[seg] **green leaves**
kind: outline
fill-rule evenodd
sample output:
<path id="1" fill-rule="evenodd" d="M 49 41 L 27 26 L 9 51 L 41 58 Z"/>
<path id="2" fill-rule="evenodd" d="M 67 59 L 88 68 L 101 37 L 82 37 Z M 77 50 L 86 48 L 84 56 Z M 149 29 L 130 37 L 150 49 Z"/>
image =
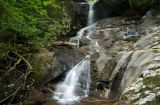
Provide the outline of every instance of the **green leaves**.
<path id="1" fill-rule="evenodd" d="M 43 3 L 44 6 L 51 6 L 55 8 L 60 8 L 60 7 L 56 1 L 57 0 L 44 0 Z"/>
<path id="2" fill-rule="evenodd" d="M 23 44 L 24 45 L 33 48 L 39 48 L 41 47 L 50 40 L 54 40 L 58 38 L 59 36 L 64 35 L 70 30 L 70 20 L 62 10 L 62 8 L 59 1 L 57 0 L 8 0 L 1 0 L 0 3 L 0 15 L 1 13 L 0 22 L 0 40 L 6 42 L 6 41 Z"/>

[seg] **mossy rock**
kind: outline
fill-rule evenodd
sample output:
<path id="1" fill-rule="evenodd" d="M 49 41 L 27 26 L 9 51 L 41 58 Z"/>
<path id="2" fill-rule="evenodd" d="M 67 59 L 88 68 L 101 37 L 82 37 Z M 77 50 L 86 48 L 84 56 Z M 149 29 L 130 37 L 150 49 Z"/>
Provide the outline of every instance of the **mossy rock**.
<path id="1" fill-rule="evenodd" d="M 143 83 L 146 85 L 150 85 L 151 84 L 155 86 L 156 87 L 160 87 L 160 75 L 159 75 L 152 77 L 148 77 L 143 80 Z"/>
<path id="2" fill-rule="evenodd" d="M 155 54 L 160 53 L 160 51 L 156 49 L 154 49 L 151 51 Z"/>
<path id="3" fill-rule="evenodd" d="M 49 51 L 44 49 L 38 52 L 39 53 L 34 53 L 32 56 L 28 57 L 28 61 L 29 61 L 33 68 L 33 76 L 35 79 L 35 84 L 37 85 L 42 84 L 43 81 L 47 79 L 47 76 L 49 73 L 48 69 L 49 71 L 53 62 L 53 58 L 54 54 L 53 52 L 49 52 Z"/>
<path id="4" fill-rule="evenodd" d="M 8 52 L 10 48 L 9 47 L 8 45 L 4 43 L 0 43 L 0 60 L 4 58 Z"/>
<path id="5" fill-rule="evenodd" d="M 37 86 L 42 86 L 48 83 L 49 82 L 56 82 L 62 79 L 64 77 L 61 75 L 65 75 L 65 71 L 66 72 L 72 68 L 72 66 L 76 65 L 78 63 L 84 58 L 84 54 L 81 52 L 73 49 L 69 49 L 65 47 L 66 48 L 62 48 L 57 51 L 48 51 L 47 49 L 43 49 L 37 53 L 35 53 L 31 56 L 28 59 L 33 68 L 34 75 L 33 75 L 36 81 L 35 82 Z M 55 79 L 60 76 L 61 79 L 55 80 Z"/>
<path id="6" fill-rule="evenodd" d="M 136 99 L 130 100 L 129 98 L 137 94 L 138 93 L 134 92 L 134 90 L 131 90 L 127 92 L 122 96 L 121 100 L 128 104 L 128 105 L 132 105 L 140 99 L 138 98 L 134 98 Z"/>

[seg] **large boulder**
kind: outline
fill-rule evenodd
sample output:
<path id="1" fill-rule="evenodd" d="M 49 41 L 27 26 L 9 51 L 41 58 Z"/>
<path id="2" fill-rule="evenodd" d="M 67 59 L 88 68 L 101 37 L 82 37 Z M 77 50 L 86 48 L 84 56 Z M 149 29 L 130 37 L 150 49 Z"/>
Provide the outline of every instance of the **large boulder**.
<path id="1" fill-rule="evenodd" d="M 51 71 L 50 71 L 48 81 L 52 80 L 54 81 L 53 79 L 57 78 L 57 77 L 71 69 L 77 64 L 85 57 L 84 53 L 81 52 L 77 50 L 69 49 L 65 48 L 61 50 L 56 54 L 56 56 L 54 58 L 53 64 L 51 68 Z"/>
<path id="2" fill-rule="evenodd" d="M 39 85 L 44 85 L 48 83 L 49 82 L 54 81 L 54 82 L 58 80 L 56 78 L 60 77 L 60 79 L 64 78 L 65 73 L 69 70 L 75 65 L 83 59 L 84 55 L 83 53 L 77 50 L 70 49 L 66 48 L 62 48 L 61 50 L 56 51 L 56 53 L 52 51 L 44 50 L 43 50 L 38 53 L 36 53 L 30 57 L 28 59 L 31 65 L 33 66 L 34 76 L 36 80 L 36 84 Z"/>
<path id="3" fill-rule="evenodd" d="M 109 89 L 109 79 L 112 73 L 115 68 L 117 63 L 115 59 L 108 59 L 108 61 L 104 64 L 104 68 L 103 66 L 100 76 L 99 74 L 99 78 L 97 84 L 97 90 L 104 91 L 104 89 Z"/>

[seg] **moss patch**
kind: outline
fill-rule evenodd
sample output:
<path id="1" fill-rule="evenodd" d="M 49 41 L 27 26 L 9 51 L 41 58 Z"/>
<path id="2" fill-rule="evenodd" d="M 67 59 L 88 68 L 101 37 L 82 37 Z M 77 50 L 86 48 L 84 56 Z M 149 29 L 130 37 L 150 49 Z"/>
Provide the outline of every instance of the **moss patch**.
<path id="1" fill-rule="evenodd" d="M 130 90 L 126 92 L 121 99 L 125 101 L 129 101 L 129 97 L 133 97 L 132 96 L 137 94 L 138 93 L 134 92 L 134 90 Z"/>
<path id="2" fill-rule="evenodd" d="M 149 61 L 144 64 L 141 66 L 147 66 L 153 63 L 151 62 L 153 61 Z"/>
<path id="3" fill-rule="evenodd" d="M 152 77 L 148 77 L 143 80 L 143 83 L 146 85 L 153 85 L 157 87 L 160 87 L 160 75 L 159 75 Z"/>
<path id="4" fill-rule="evenodd" d="M 46 76 L 48 76 L 50 68 L 53 62 L 53 53 L 46 50 L 42 50 L 44 51 L 40 51 L 39 53 L 36 53 L 28 58 L 28 62 L 29 60 L 31 65 L 32 65 L 34 74 L 33 76 L 35 79 L 35 83 L 37 84 L 41 84 L 45 79 L 46 81 Z"/>
<path id="5" fill-rule="evenodd" d="M 156 54 L 159 53 L 160 53 L 159 50 L 155 49 L 153 49 L 152 52 Z"/>

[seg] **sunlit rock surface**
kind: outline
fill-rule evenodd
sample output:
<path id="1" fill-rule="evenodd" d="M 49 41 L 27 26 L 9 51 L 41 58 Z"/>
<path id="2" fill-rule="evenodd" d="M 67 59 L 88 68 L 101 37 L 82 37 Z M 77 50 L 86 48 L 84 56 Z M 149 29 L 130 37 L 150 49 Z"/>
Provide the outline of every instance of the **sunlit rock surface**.
<path id="1" fill-rule="evenodd" d="M 153 104 L 154 105 L 158 105 L 160 102 L 159 103 L 160 97 L 159 93 L 160 91 L 160 68 L 159 64 L 160 58 L 160 54 L 159 43 L 158 43 L 160 35 L 159 29 L 160 27 L 158 26 L 153 27 L 151 23 L 151 26 L 149 27 L 148 28 L 149 31 L 146 36 L 142 37 L 141 39 L 136 42 L 134 46 L 137 50 L 142 49 L 145 51 L 150 51 L 151 54 L 152 52 L 152 58 L 144 64 L 145 68 L 142 72 L 139 72 L 139 76 L 135 79 L 133 81 L 130 85 L 130 86 L 125 89 L 121 98 L 124 101 L 128 104 L 139 105 L 149 105 Z M 148 57 L 149 56 L 145 57 L 148 58 Z M 157 25 L 156 23 L 155 25 Z"/>

